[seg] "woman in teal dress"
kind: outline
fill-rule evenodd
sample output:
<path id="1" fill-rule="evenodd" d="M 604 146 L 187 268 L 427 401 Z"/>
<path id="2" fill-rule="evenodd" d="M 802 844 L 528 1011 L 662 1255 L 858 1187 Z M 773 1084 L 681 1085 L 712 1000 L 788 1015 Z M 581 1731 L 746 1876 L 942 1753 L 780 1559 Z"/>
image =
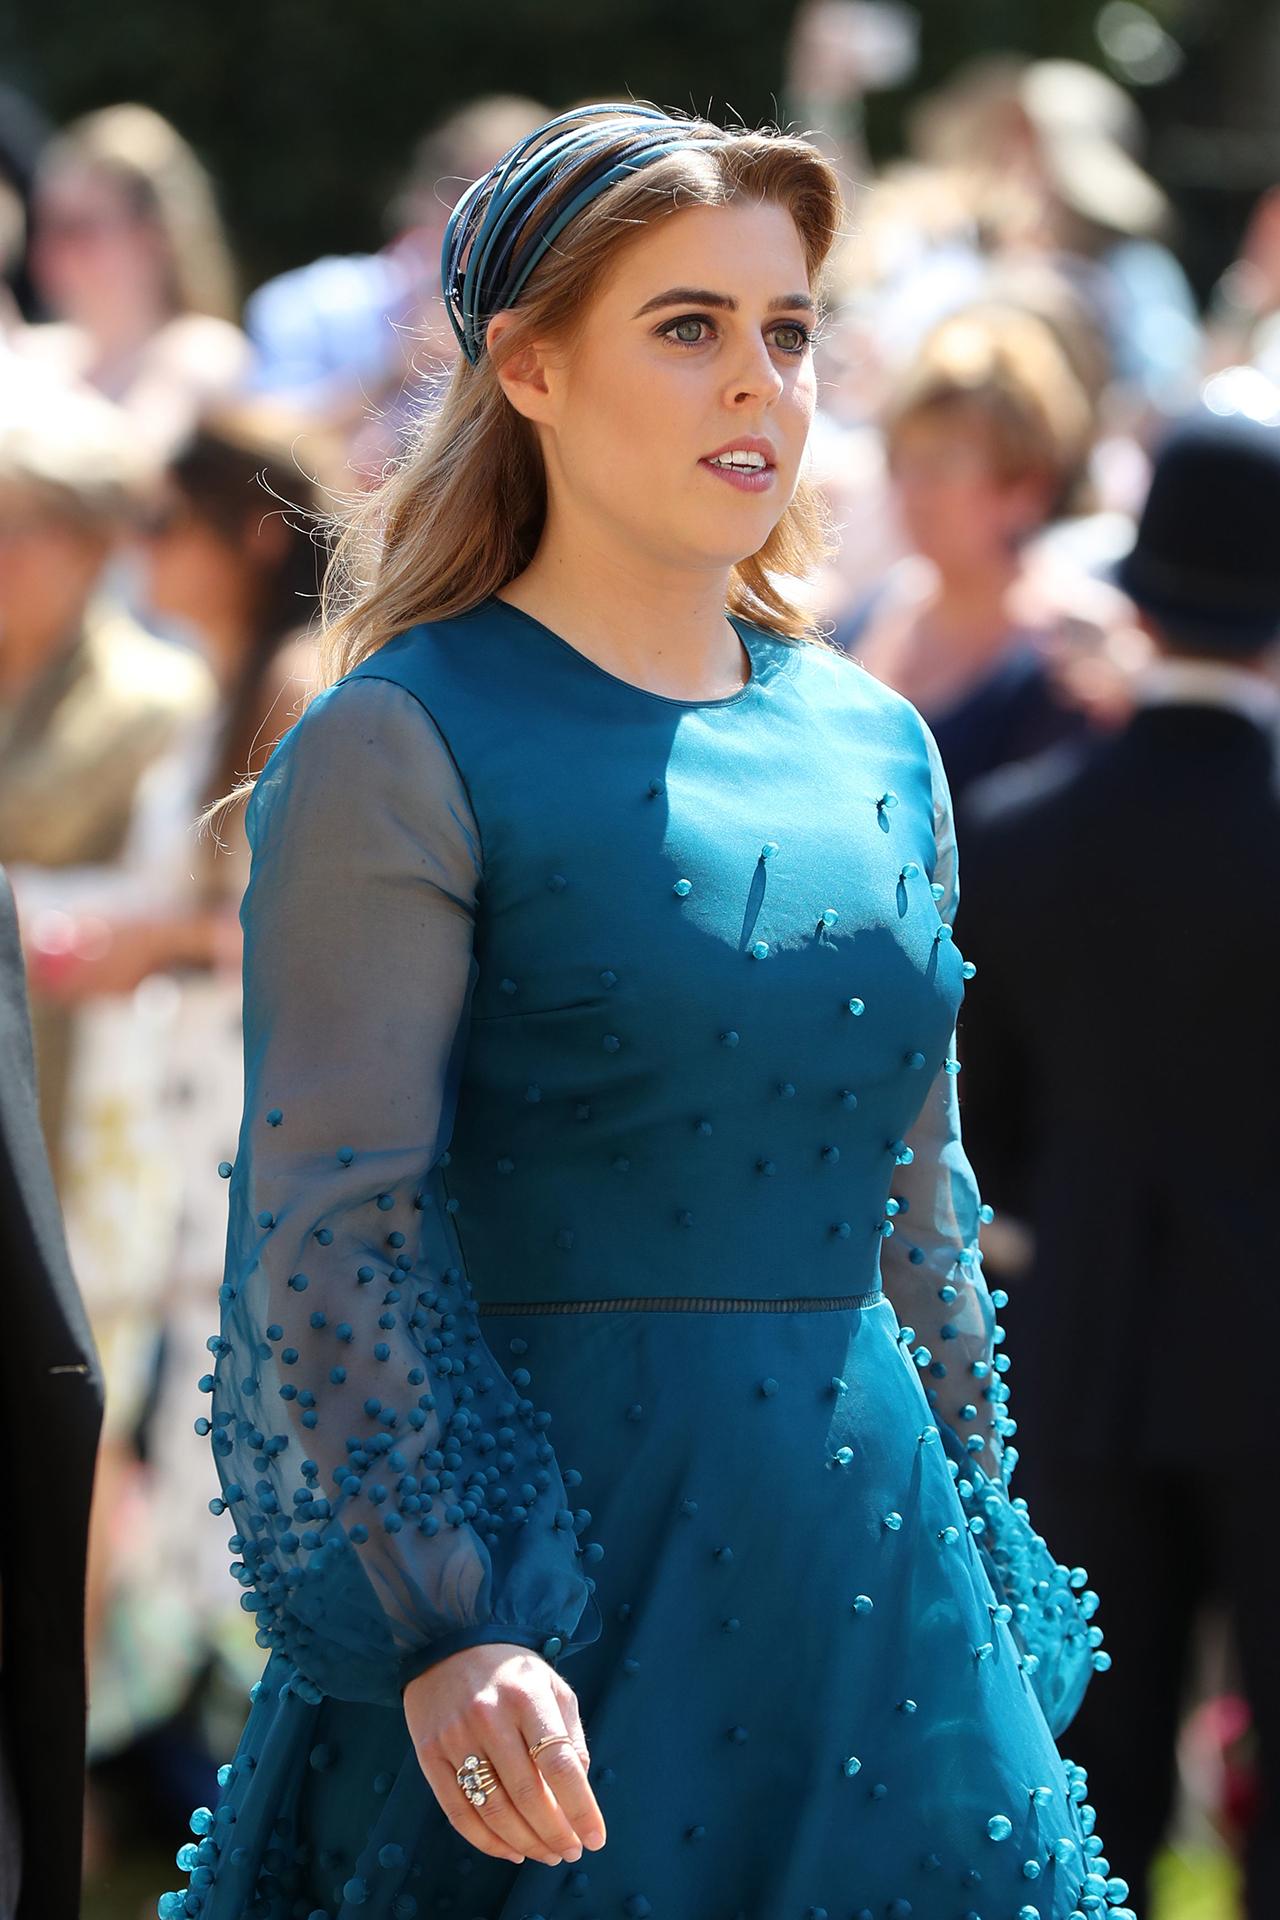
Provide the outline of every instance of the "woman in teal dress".
<path id="1" fill-rule="evenodd" d="M 207 1413 L 237 1577 L 269 1657 L 216 1808 L 197 1810 L 163 1920 L 626 1920 L 1061 1920 L 1128 1908 L 1095 1829 L 1083 1775 L 1056 1748 L 1100 1653 L 1084 1571 L 1057 1565 L 1008 1488 L 1015 1455 L 997 1307 L 981 1276 L 979 1195 L 959 1135 L 954 1027 L 971 967 L 949 937 L 958 873 L 946 779 L 914 708 L 812 634 L 786 588 L 818 555 L 821 523 L 800 466 L 816 393 L 810 344 L 820 271 L 841 219 L 836 177 L 808 143 L 613 105 L 553 120 L 462 197 L 445 244 L 444 293 L 462 351 L 436 415 L 347 536 L 332 577 L 326 685 L 271 756 L 247 808 L 253 867 L 245 898 L 246 1088 Z"/>

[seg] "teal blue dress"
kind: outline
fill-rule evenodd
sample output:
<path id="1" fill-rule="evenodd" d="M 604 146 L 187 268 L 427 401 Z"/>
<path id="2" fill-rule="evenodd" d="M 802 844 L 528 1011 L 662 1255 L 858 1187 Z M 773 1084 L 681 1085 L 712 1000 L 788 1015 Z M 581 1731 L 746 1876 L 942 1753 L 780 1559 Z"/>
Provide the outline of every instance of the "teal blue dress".
<path id="1" fill-rule="evenodd" d="M 230 1192 L 227 1268 L 205 1392 L 235 1575 L 268 1657 L 216 1807 L 196 1810 L 160 1915 L 246 1920 L 1048 1920 L 1130 1910 L 1097 1834 L 1084 1776 L 1056 1747 L 1094 1669 L 1106 1664 L 1084 1571 L 1057 1564 L 1009 1487 L 1015 1452 L 998 1307 L 981 1274 L 979 1193 L 961 1141 L 954 1029 L 971 967 L 950 937 L 958 870 L 947 787 L 931 735 L 913 707 L 843 655 L 734 619 L 751 674 L 720 700 L 672 700 L 615 677 L 529 615 L 495 600 L 400 634 L 316 699 L 271 756 L 247 810 L 253 869 L 244 900 L 246 1102 Z M 400 1705 L 407 1680 L 457 1649 L 498 1640 L 536 1650 L 575 1688 L 609 1838 L 574 1864 L 499 1861 L 458 1835 L 419 1771 Z"/>

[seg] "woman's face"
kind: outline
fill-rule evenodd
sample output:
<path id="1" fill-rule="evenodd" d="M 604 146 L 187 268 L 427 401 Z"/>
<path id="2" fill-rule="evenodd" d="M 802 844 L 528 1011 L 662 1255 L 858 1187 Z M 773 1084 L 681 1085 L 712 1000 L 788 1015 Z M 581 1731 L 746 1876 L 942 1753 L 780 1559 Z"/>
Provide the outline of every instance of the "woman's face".
<path id="1" fill-rule="evenodd" d="M 250 533 L 241 544 L 231 540 L 201 517 L 174 487 L 164 496 L 145 532 L 143 544 L 145 598 L 149 609 L 161 618 L 178 620 L 190 625 L 200 636 L 241 616 L 249 595 L 253 570 Z"/>
<path id="2" fill-rule="evenodd" d="M 792 497 L 816 400 L 809 336 L 814 317 L 804 250 L 791 213 L 776 204 L 744 201 L 717 208 L 686 208 L 647 227 L 623 253 L 594 299 L 576 339 L 564 354 L 544 357 L 545 390 L 521 407 L 541 425 L 551 513 L 573 532 L 644 563 L 721 570 L 760 550 Z"/>
<path id="3" fill-rule="evenodd" d="M 108 531 L 82 524 L 19 486 L 4 484 L 0 486 L 0 647 L 5 633 L 38 637 L 54 644 L 69 636 L 83 618 L 84 608 L 110 550 Z"/>
<path id="4" fill-rule="evenodd" d="M 53 173 L 37 188 L 30 255 L 33 276 L 42 297 L 55 315 L 91 327 L 122 306 L 132 311 L 140 302 L 162 304 L 165 246 L 157 226 L 139 215 L 115 181 L 90 169 L 67 168 Z"/>
<path id="5" fill-rule="evenodd" d="M 964 414 L 921 416 L 906 419 L 896 431 L 890 453 L 890 467 L 898 512 L 911 549 L 932 562 L 945 575 L 960 575 L 1003 563 L 1044 520 L 1048 508 L 1047 487 L 1039 475 L 1011 481 L 1000 475 L 980 422 Z"/>

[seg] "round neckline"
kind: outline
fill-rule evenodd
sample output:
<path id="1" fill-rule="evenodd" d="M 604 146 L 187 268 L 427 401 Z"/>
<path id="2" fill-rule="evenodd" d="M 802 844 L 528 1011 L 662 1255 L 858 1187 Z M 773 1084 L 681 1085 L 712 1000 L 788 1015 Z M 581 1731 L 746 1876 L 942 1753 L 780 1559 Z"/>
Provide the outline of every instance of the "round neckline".
<path id="1" fill-rule="evenodd" d="M 750 669 L 748 678 L 734 693 L 704 700 L 688 700 L 667 696 L 629 681 L 611 672 L 537 618 L 511 603 L 491 594 L 487 602 L 516 617 L 536 629 L 574 657 L 586 667 L 612 683 L 642 697 L 670 707 L 686 710 L 716 709 L 737 704 L 753 693 L 760 682 L 760 662 L 751 638 L 752 630 L 750 624 L 726 610 L 726 617 L 736 633 L 747 655 Z"/>

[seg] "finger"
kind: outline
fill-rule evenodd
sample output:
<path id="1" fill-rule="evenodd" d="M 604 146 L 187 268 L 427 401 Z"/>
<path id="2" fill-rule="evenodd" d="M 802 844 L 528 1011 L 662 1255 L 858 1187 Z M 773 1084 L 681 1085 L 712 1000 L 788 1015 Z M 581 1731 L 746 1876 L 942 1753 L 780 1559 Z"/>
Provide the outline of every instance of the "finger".
<path id="1" fill-rule="evenodd" d="M 559 1694 L 554 1692 L 555 1710 L 562 1724 L 557 1726 L 550 1710 L 544 1709 L 541 1723 L 531 1717 L 522 1727 L 527 1750 L 549 1734 L 563 1732 L 571 1736 L 544 1747 L 529 1764 L 538 1770 L 558 1806 L 584 1846 L 600 1847 L 605 1837 L 604 1819 L 595 1796 L 588 1782 L 585 1765 L 576 1743 L 583 1739 L 575 1701 L 573 1712 L 576 1730 L 567 1725 Z"/>
<path id="2" fill-rule="evenodd" d="M 553 1681 L 553 1687 L 564 1718 L 566 1728 L 573 1737 L 573 1743 L 582 1758 L 584 1767 L 589 1768 L 590 1756 L 584 1729 L 582 1724 L 577 1697 L 572 1687 L 557 1674 Z"/>
<path id="3" fill-rule="evenodd" d="M 576 1836 L 558 1816 L 558 1809 L 539 1778 L 535 1780 L 536 1793 L 531 1791 L 521 1768 L 519 1743 L 510 1744 L 508 1738 L 492 1727 L 487 1734 L 488 1763 L 498 1782 L 496 1790 L 490 1792 L 482 1809 L 476 1809 L 483 1824 L 503 1841 L 519 1848 L 523 1854 L 547 1864 L 559 1864 L 567 1850 L 576 1856 L 581 1850 Z M 526 1753 L 523 1767 L 533 1772 Z"/>
<path id="4" fill-rule="evenodd" d="M 479 1812 L 466 1798 L 457 1782 L 455 1771 L 447 1760 L 419 1749 L 419 1765 L 441 1809 L 458 1834 L 479 1850 L 489 1855 L 518 1862 L 522 1857 L 486 1825 Z"/>
<path id="5" fill-rule="evenodd" d="M 512 1805 L 539 1836 L 542 1848 L 559 1857 L 579 1857 L 584 1844 L 561 1806 L 552 1787 L 539 1766 L 529 1755 L 528 1746 L 534 1742 L 525 1740 L 519 1722 L 512 1718 L 505 1725 L 492 1727 L 489 1732 L 491 1763 L 511 1798 Z M 571 1752 L 566 1731 L 551 1723 L 557 1707 L 546 1700 L 533 1710 L 541 1716 L 542 1732 L 537 1738 L 556 1731 L 564 1736 L 557 1744 L 558 1749 Z M 538 1756 L 539 1763 L 551 1749 Z"/>
<path id="6" fill-rule="evenodd" d="M 520 1863 L 529 1856 L 545 1860 L 546 1852 L 538 1838 L 508 1807 L 501 1831 L 494 1818 L 497 1807 L 505 1797 L 500 1788 L 487 1800 L 484 1809 L 477 1808 L 467 1798 L 457 1781 L 456 1770 L 466 1756 L 460 1754 L 456 1763 L 432 1749 L 419 1749 L 419 1764 L 442 1810 L 457 1832 L 471 1844 L 487 1854 Z"/>

